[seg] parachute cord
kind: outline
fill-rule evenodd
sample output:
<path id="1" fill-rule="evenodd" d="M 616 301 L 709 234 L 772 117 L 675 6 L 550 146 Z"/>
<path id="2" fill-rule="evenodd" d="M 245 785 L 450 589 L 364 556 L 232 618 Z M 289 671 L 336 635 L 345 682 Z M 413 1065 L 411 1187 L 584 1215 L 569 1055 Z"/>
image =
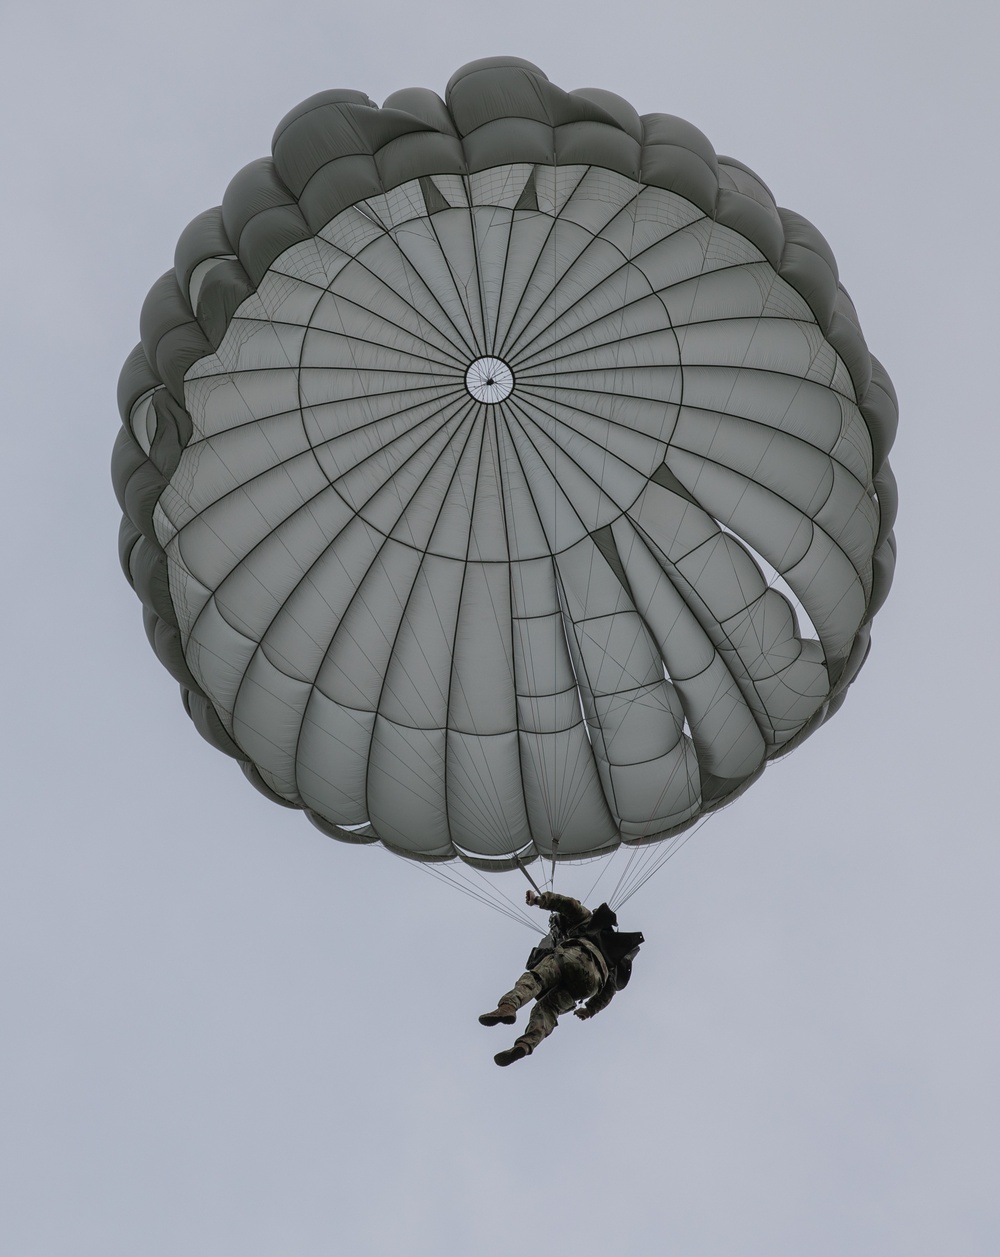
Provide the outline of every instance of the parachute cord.
<path id="1" fill-rule="evenodd" d="M 558 837 L 554 837 L 552 842 L 550 875 L 549 880 L 551 888 L 554 890 L 556 858 L 558 846 L 560 841 Z"/>
<path id="2" fill-rule="evenodd" d="M 674 840 L 672 838 L 663 844 L 663 848 L 657 851 L 654 845 L 631 846 L 627 858 L 609 897 L 608 903 L 613 905 L 620 893 L 624 893 L 630 884 L 640 878 L 652 862 L 669 849 Z"/>
<path id="3" fill-rule="evenodd" d="M 628 885 L 628 873 L 637 871 L 627 868 L 621 877 L 612 894 L 609 905 L 616 911 L 641 889 L 687 842 L 691 838 L 701 830 L 716 813 L 712 812 L 703 817 L 698 824 L 666 844 L 666 850 L 644 870 L 633 876 L 632 883 Z"/>
<path id="4" fill-rule="evenodd" d="M 589 904 L 594 898 L 597 887 L 600 883 L 610 868 L 615 855 L 620 848 L 611 854 L 603 864 L 596 878 L 590 887 L 583 901 Z"/>
<path id="5" fill-rule="evenodd" d="M 678 836 L 659 845 L 651 844 L 644 849 L 633 847 L 608 900 L 611 905 L 624 902 L 660 867 L 666 856 L 675 846 Z"/>
<path id="6" fill-rule="evenodd" d="M 470 888 L 469 892 L 499 911 L 531 929 L 535 932 L 542 933 L 533 917 L 526 913 L 523 907 L 508 897 L 497 885 L 494 878 L 472 865 L 453 864 L 448 866 L 456 885 L 463 879 L 469 886 L 469 876 L 474 875 L 481 884 L 478 890 Z M 442 866 L 437 866 L 440 872 L 444 872 Z M 501 905 L 500 900 L 507 905 L 506 909 Z"/>
<path id="7" fill-rule="evenodd" d="M 417 864 L 422 871 L 520 925 L 540 935 L 544 933 L 534 920 L 528 918 L 521 909 L 500 892 L 496 892 L 511 906 L 506 907 L 497 900 L 490 891 L 477 889 L 467 883 L 457 870 L 452 868 L 447 871 L 440 866 L 416 861 L 407 861 L 408 864 Z"/>

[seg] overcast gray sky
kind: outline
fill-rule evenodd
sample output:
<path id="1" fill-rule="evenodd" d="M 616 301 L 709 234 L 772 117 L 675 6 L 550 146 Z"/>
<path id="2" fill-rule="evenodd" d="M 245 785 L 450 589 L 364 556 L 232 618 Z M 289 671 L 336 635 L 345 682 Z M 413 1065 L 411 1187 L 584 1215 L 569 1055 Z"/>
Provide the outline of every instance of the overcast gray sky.
<path id="1" fill-rule="evenodd" d="M 515 1251 L 693 1257 L 990 1257 L 1000 1249 L 996 823 L 992 795 L 997 766 L 996 362 L 997 20 L 983 3 L 704 1 L 696 5 L 510 0 L 364 6 L 224 0 L 46 5 L 6 0 L 0 6 L 4 400 L 1 505 L 4 819 L 0 925 L 0 1251 L 13 1257 L 271 1257 L 283 1253 L 495 1257 Z M 780 202 L 810 217 L 831 242 L 871 346 L 896 382 L 903 416 L 892 462 L 900 484 L 899 567 L 866 667 L 837 718 L 704 829 L 628 905 L 621 924 L 647 934 L 632 985 L 598 1021 L 563 1025 L 533 1058 L 501 1072 L 491 1059 L 508 1034 L 475 1021 L 519 971 L 530 935 L 388 854 L 332 843 L 295 813 L 270 806 L 195 732 L 143 636 L 139 604 L 119 573 L 108 459 L 118 424 L 114 389 L 148 286 L 171 264 L 177 235 L 246 162 L 267 152 L 274 125 L 297 101 L 328 86 L 358 87 L 378 101 L 405 85 L 443 86 L 471 58 L 507 53 L 533 60 L 561 87 L 598 86 L 697 124 L 718 149 L 756 168 Z"/>

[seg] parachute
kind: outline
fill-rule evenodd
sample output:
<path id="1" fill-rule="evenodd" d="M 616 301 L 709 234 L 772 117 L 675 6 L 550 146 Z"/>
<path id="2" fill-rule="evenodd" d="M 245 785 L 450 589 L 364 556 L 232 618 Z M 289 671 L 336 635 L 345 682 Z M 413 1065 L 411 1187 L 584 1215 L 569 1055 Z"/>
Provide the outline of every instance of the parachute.
<path id="1" fill-rule="evenodd" d="M 113 477 L 123 512 L 120 553 L 157 656 L 178 681 L 193 724 L 271 800 L 298 809 L 334 839 L 382 845 L 417 861 L 455 861 L 492 872 L 544 859 L 574 860 L 674 837 L 732 799 L 837 711 L 868 653 L 871 623 L 893 578 L 895 486 L 887 460 L 898 417 L 891 381 L 867 347 L 829 245 L 806 219 L 777 205 L 761 178 L 677 116 L 644 114 L 607 90 L 562 91 L 527 61 L 495 57 L 459 69 L 444 96 L 411 87 L 377 105 L 357 91 L 327 90 L 295 107 L 276 128 L 270 157 L 249 164 L 180 236 L 173 268 L 152 287 L 140 317 L 141 342 L 122 369 Z"/>

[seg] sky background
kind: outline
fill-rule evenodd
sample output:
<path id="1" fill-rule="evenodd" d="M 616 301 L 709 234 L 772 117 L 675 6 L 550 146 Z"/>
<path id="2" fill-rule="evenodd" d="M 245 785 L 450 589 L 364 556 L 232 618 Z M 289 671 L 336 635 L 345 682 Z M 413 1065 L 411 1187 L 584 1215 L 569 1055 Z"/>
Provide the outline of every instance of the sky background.
<path id="1" fill-rule="evenodd" d="M 998 943 L 996 554 L 997 148 L 999 19 L 986 3 L 656 3 L 526 0 L 360 5 L 172 0 L 169 4 L 0 1 L 3 449 L 0 461 L 3 837 L 0 891 L 0 1251 L 7 1257 L 501 1256 L 513 1252 L 640 1257 L 992 1257 L 1000 1248 Z M 171 265 L 177 235 L 245 163 L 268 152 L 273 127 L 296 102 L 325 87 L 358 87 L 378 102 L 402 86 L 443 87 L 463 62 L 500 53 L 531 59 L 560 87 L 598 86 L 691 121 L 827 235 L 873 351 L 895 379 L 902 419 L 891 461 L 900 485 L 899 568 L 865 668 L 837 717 L 689 842 L 623 910 L 622 925 L 647 934 L 632 984 L 596 1022 L 566 1021 L 531 1059 L 501 1072 L 491 1058 L 512 1036 L 475 1021 L 520 972 L 530 933 L 384 852 L 342 846 L 260 796 L 198 736 L 143 636 L 140 606 L 118 569 L 109 458 L 119 422 L 114 392 L 148 286 Z M 587 889 L 591 868 L 557 879 L 561 889 Z"/>

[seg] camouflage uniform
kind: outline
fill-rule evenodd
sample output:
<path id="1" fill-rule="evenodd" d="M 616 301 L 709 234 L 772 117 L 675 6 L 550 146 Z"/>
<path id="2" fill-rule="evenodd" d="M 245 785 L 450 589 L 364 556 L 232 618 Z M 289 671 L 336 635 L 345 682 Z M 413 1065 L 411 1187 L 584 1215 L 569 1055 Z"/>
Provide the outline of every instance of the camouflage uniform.
<path id="1" fill-rule="evenodd" d="M 603 955 L 595 945 L 584 939 L 568 939 L 519 978 L 512 989 L 497 1002 L 518 1009 L 532 999 L 536 1000 L 525 1031 L 516 1042 L 523 1045 L 529 1053 L 555 1028 L 559 1015 L 572 1011 L 580 1000 L 586 1000 L 586 1009 L 591 1016 L 605 1008 L 614 996 L 616 988 Z M 578 900 L 552 892 L 544 892 L 539 897 L 538 906 L 559 914 L 567 928 L 585 923 L 593 914 Z"/>

